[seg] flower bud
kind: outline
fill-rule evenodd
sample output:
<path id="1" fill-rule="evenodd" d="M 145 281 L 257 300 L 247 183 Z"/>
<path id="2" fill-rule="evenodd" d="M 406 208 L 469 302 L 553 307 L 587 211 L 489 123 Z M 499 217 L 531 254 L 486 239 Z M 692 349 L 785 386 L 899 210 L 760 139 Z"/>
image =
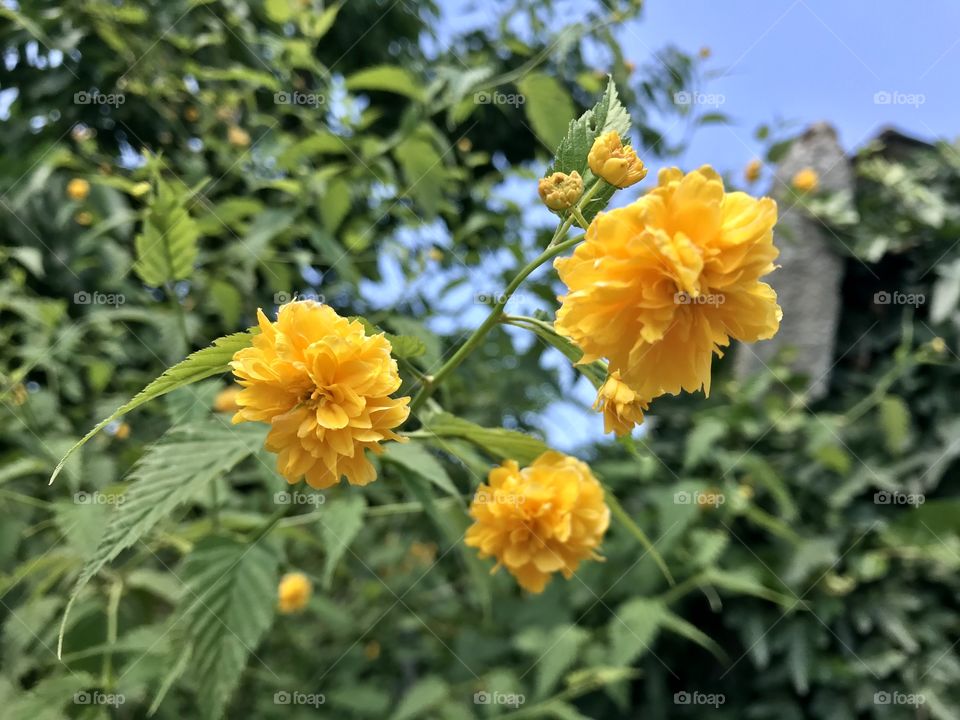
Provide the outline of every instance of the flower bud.
<path id="1" fill-rule="evenodd" d="M 547 177 L 541 178 L 538 184 L 538 190 L 540 197 L 546 206 L 552 210 L 557 211 L 568 209 L 574 205 L 582 195 L 584 187 L 582 178 L 577 171 L 573 171 L 568 175 L 558 171 Z"/>
<path id="2" fill-rule="evenodd" d="M 817 189 L 819 182 L 819 175 L 813 168 L 807 167 L 797 172 L 793 177 L 791 183 L 794 188 L 802 192 L 811 192 Z"/>
<path id="3" fill-rule="evenodd" d="M 80 178 L 73 178 L 68 183 L 66 187 L 66 192 L 69 199 L 76 201 L 82 201 L 86 199 L 90 191 L 90 186 L 87 180 Z"/>
<path id="4" fill-rule="evenodd" d="M 754 183 L 759 179 L 762 169 L 762 163 L 759 159 L 753 158 L 746 166 L 744 172 L 745 177 L 748 183 Z"/>
<path id="5" fill-rule="evenodd" d="M 597 137 L 588 155 L 588 164 L 594 175 L 619 188 L 625 188 L 642 180 L 647 175 L 647 169 L 630 145 L 623 146 L 618 133 L 611 131 Z"/>

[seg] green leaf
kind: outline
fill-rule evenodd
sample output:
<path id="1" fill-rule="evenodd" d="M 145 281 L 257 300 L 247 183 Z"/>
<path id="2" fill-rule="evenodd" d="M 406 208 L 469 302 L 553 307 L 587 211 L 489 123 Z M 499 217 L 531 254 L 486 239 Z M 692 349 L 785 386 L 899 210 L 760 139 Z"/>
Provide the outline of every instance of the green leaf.
<path id="1" fill-rule="evenodd" d="M 707 650 L 722 662 L 727 663 L 727 655 L 718 643 L 687 621 L 668 610 L 665 609 L 660 621 L 662 627 L 683 637 L 699 645 Z"/>
<path id="2" fill-rule="evenodd" d="M 442 412 L 424 417 L 424 431 L 435 437 L 454 437 L 466 439 L 486 450 L 489 454 L 500 459 L 515 459 L 521 464 L 528 464 L 550 449 L 543 441 L 526 434 L 501 428 L 486 428 L 448 413 Z"/>
<path id="3" fill-rule="evenodd" d="M 350 184 L 342 179 L 333 179 L 327 183 L 326 189 L 319 204 L 320 213 L 326 230 L 334 234 L 351 209 L 351 195 Z"/>
<path id="4" fill-rule="evenodd" d="M 428 449 L 418 442 L 413 441 L 406 443 L 391 443 L 386 453 L 382 456 L 383 460 L 390 461 L 420 475 L 451 496 L 462 500 L 462 496 L 438 459 L 431 454 Z"/>
<path id="5" fill-rule="evenodd" d="M 290 20 L 293 16 L 293 10 L 290 0 L 265 0 L 264 8 L 269 19 L 274 22 L 279 23 L 284 23 Z"/>
<path id="6" fill-rule="evenodd" d="M 115 419 L 152 400 L 177 389 L 199 381 L 211 376 L 228 372 L 233 355 L 239 350 L 250 345 L 252 337 L 260 331 L 256 328 L 252 328 L 247 331 L 225 336 L 214 341 L 213 345 L 195 352 L 179 363 L 169 368 L 149 384 L 129 401 L 121 406 L 98 424 L 68 450 L 58 463 L 48 482 L 52 484 L 71 455 Z"/>
<path id="7" fill-rule="evenodd" d="M 548 344 L 558 350 L 573 363 L 574 367 L 589 380 L 598 390 L 605 381 L 607 372 L 603 363 L 597 362 L 586 364 L 578 364 L 584 354 L 573 342 L 557 333 L 550 322 L 531 317 L 521 316 L 506 316 L 505 321 L 511 324 L 531 331 Z"/>
<path id="8" fill-rule="evenodd" d="M 661 622 L 667 611 L 661 602 L 652 599 L 639 597 L 629 601 L 618 608 L 607 625 L 610 642 L 610 662 L 614 665 L 622 666 L 629 665 L 652 645 L 658 632 Z"/>
<path id="9" fill-rule="evenodd" d="M 371 90 L 391 92 L 407 96 L 414 100 L 421 100 L 424 95 L 418 80 L 410 71 L 397 66 L 387 65 L 381 65 L 362 70 L 351 75 L 346 80 L 346 86 L 348 90 Z"/>
<path id="10" fill-rule="evenodd" d="M 318 15 L 312 12 L 308 12 L 303 14 L 300 19 L 300 27 L 302 32 L 308 37 L 315 41 L 323 37 L 332 27 L 342 6 L 343 2 L 338 2 L 326 8 L 323 12 Z"/>
<path id="11" fill-rule="evenodd" d="M 533 657 L 537 667 L 536 696 L 543 698 L 556 685 L 560 678 L 577 660 L 577 656 L 581 646 L 590 638 L 590 632 L 576 625 L 560 625 L 545 633 L 542 628 L 535 627 L 523 633 L 517 640 L 518 647 Z"/>
<path id="12" fill-rule="evenodd" d="M 264 430 L 262 426 L 229 426 L 222 420 L 213 418 L 202 423 L 184 425 L 173 429 L 143 455 L 131 472 L 132 481 L 109 520 L 95 552 L 86 562 L 72 591 L 63 617 L 58 645 L 58 656 L 62 650 L 63 634 L 69 613 L 80 592 L 97 573 L 124 550 L 134 545 L 159 522 L 170 515 L 177 506 L 191 498 L 200 488 L 225 473 L 262 445 Z"/>
<path id="13" fill-rule="evenodd" d="M 898 396 L 888 395 L 881 400 L 879 408 L 880 412 L 880 420 L 886 440 L 888 446 L 893 453 L 900 454 L 906 449 L 909 438 L 911 414 L 908 406 L 904 400 Z"/>
<path id="14" fill-rule="evenodd" d="M 158 287 L 190 277 L 198 251 L 197 242 L 199 233 L 196 221 L 188 214 L 185 202 L 186 195 L 180 195 L 165 181 L 159 180 L 156 194 L 149 207 L 142 232 L 135 238 L 136 258 L 134 269 L 146 285 Z"/>
<path id="15" fill-rule="evenodd" d="M 427 351 L 425 343 L 420 339 L 412 336 L 400 335 L 394 335 L 389 333 L 385 333 L 386 338 L 391 344 L 393 357 L 404 359 L 418 357 L 424 355 Z"/>
<path id="16" fill-rule="evenodd" d="M 277 573 L 277 558 L 263 542 L 250 544 L 229 538 L 209 537 L 201 541 L 186 559 L 181 576 L 186 587 L 181 606 L 174 619 L 173 626 L 183 621 L 193 647 L 189 671 L 198 689 L 200 715 L 208 720 L 220 718 L 238 684 L 248 659 L 273 621 L 276 601 Z"/>
<path id="17" fill-rule="evenodd" d="M 363 518 L 366 506 L 363 495 L 356 494 L 325 504 L 322 509 L 321 530 L 326 550 L 322 580 L 324 588 L 329 588 L 335 568 L 363 526 Z"/>
<path id="18" fill-rule="evenodd" d="M 446 699 L 449 691 L 447 684 L 443 679 L 435 676 L 427 676 L 421 680 L 406 693 L 400 702 L 395 713 L 391 716 L 391 720 L 406 720 L 430 716 L 430 710 Z"/>
<path id="19" fill-rule="evenodd" d="M 516 85 L 524 97 L 524 110 L 535 134 L 551 152 L 556 149 L 565 136 L 569 120 L 574 115 L 575 109 L 567 89 L 554 77 L 541 73 L 534 72 L 526 74 Z"/>

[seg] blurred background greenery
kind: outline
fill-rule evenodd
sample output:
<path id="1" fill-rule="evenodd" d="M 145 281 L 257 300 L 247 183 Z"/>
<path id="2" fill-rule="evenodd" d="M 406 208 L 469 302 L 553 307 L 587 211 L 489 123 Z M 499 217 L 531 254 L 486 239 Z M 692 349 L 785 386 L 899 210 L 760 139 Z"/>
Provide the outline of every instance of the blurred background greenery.
<path id="1" fill-rule="evenodd" d="M 878 140 L 857 152 L 853 196 L 811 204 L 844 259 L 843 310 L 828 394 L 814 402 L 801 375 L 779 363 L 750 378 L 737 378 L 725 358 L 712 396 L 662 399 L 644 430 L 622 444 L 584 432 L 554 410 L 577 393 L 574 374 L 554 350 L 513 328 L 495 332 L 437 394 L 445 410 L 482 425 L 517 430 L 551 442 L 569 436 L 663 556 L 677 584 L 671 585 L 625 523 L 615 521 L 604 546 L 605 558 L 530 598 L 504 572 L 489 578 L 459 540 L 465 521 L 461 505 L 498 458 L 452 438 L 382 467 L 380 480 L 360 493 L 335 488 L 256 544 L 257 531 L 286 487 L 254 434 L 224 439 L 213 404 L 227 377 L 185 388 L 107 428 L 70 461 L 57 485 L 45 485 L 55 463 L 75 440 L 169 365 L 295 296 L 313 296 L 423 345 L 403 365 L 407 382 L 435 368 L 484 313 L 485 303 L 553 233 L 545 210 L 530 207 L 534 187 L 571 119 L 593 104 L 611 75 L 634 119 L 634 143 L 653 169 L 683 155 L 700 129 L 730 123 L 726 110 L 675 102 L 677 92 L 709 92 L 709 53 L 661 44 L 649 65 L 629 62 L 616 29 L 645 22 L 639 2 L 498 2 L 483 22 L 438 33 L 445 9 L 431 2 L 232 0 L 0 4 L 3 57 L 0 183 L 0 425 L 3 447 L 0 468 L 0 697 L 5 718 L 275 717 L 403 718 L 960 718 L 956 569 L 960 566 L 958 364 L 960 160 L 956 144 L 936 142 L 893 153 Z M 150 531 L 95 573 L 68 619 L 62 661 L 56 657 L 57 631 L 67 597 L 132 479 L 170 488 L 178 469 L 150 463 L 156 447 L 217 457 L 231 469 L 184 482 L 175 512 L 149 517 Z M 316 593 L 302 614 L 274 616 L 276 580 L 291 568 L 313 577 Z M 156 230 L 199 249 L 181 268 L 142 255 L 135 238 Z M 552 273 L 540 272 L 507 310 L 552 313 L 559 289 Z M 770 168 L 784 156 L 795 129 L 771 122 L 754 135 Z M 917 307 L 873 304 L 873 287 L 925 295 Z M 423 477 L 454 491 L 434 504 L 423 501 Z"/>

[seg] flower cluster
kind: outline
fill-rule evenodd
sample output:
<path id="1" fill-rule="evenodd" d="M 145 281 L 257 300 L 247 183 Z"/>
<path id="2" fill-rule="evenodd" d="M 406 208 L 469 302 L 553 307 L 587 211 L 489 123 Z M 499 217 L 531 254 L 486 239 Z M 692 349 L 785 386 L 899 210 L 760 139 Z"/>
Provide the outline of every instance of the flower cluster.
<path id="1" fill-rule="evenodd" d="M 401 385 L 396 361 L 391 357 L 391 345 L 383 335 L 366 336 L 362 323 L 341 317 L 331 307 L 310 300 L 289 303 L 281 307 L 275 324 L 258 310 L 260 334 L 253 338 L 252 346 L 237 351 L 231 365 L 242 389 L 234 399 L 239 408 L 232 422 L 259 421 L 272 425 L 264 447 L 278 454 L 277 469 L 292 485 L 302 478 L 313 488 L 326 488 L 338 483 L 343 475 L 353 485 L 365 485 L 376 479 L 376 470 L 363 451 L 383 452 L 378 443 L 385 440 L 404 440 L 392 430 L 404 422 L 409 414 L 408 398 L 389 398 Z"/>
<path id="2" fill-rule="evenodd" d="M 470 513 L 475 522 L 467 531 L 465 544 L 479 549 L 481 558 L 496 557 L 495 571 L 503 564 L 525 590 L 541 593 L 555 571 L 559 571 L 569 580 L 583 559 L 600 559 L 596 552 L 609 524 L 609 508 L 605 505 L 603 489 L 586 464 L 575 458 L 551 450 L 540 455 L 530 466 L 521 469 L 516 461 L 508 460 L 489 473 L 488 483 L 480 486 L 471 505 Z"/>
<path id="3" fill-rule="evenodd" d="M 760 279 L 773 270 L 778 251 L 773 244 L 773 227 L 778 216 L 775 202 L 768 198 L 756 199 L 742 192 L 726 192 L 721 177 L 708 165 L 686 175 L 676 168 L 661 170 L 657 187 L 630 205 L 597 216 L 572 256 L 554 261 L 559 274 L 569 291 L 561 300 L 555 326 L 558 332 L 574 341 L 583 352 L 582 364 L 607 358 L 611 377 L 598 394 L 597 406 L 604 411 L 606 429 L 621 434 L 641 418 L 647 402 L 661 395 L 710 390 L 712 357 L 733 339 L 749 342 L 770 338 L 778 331 L 781 314 L 774 290 Z"/>

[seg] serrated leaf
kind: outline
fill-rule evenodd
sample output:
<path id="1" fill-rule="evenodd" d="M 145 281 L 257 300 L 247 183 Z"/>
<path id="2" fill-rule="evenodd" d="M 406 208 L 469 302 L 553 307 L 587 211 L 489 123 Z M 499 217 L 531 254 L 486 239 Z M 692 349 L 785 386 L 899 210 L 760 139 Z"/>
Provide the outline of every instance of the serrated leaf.
<path id="1" fill-rule="evenodd" d="M 618 608 L 607 625 L 610 642 L 610 662 L 615 665 L 622 666 L 630 664 L 653 644 L 666 610 L 661 602 L 647 598 L 634 598 Z"/>
<path id="2" fill-rule="evenodd" d="M 325 588 L 329 586 L 337 565 L 363 526 L 363 520 L 366 504 L 362 495 L 353 495 L 325 504 L 322 509 L 321 530 L 326 550 L 322 582 Z"/>
<path id="3" fill-rule="evenodd" d="M 73 453 L 114 420 L 151 400 L 164 395 L 176 389 L 218 374 L 226 373 L 230 368 L 229 364 L 235 352 L 249 345 L 253 336 L 259 332 L 255 327 L 245 332 L 232 334 L 218 339 L 210 346 L 191 354 L 181 362 L 169 368 L 149 384 L 129 401 L 121 406 L 98 424 L 68 450 L 58 463 L 48 482 L 52 484 L 62 469 L 66 461 Z"/>
<path id="4" fill-rule="evenodd" d="M 183 195 L 179 194 L 166 182 L 159 180 L 156 194 L 149 207 L 142 232 L 135 238 L 136 260 L 133 268 L 146 285 L 158 287 L 187 278 L 191 275 L 198 251 L 197 242 L 199 235 L 197 223 L 188 213 Z"/>
<path id="5" fill-rule="evenodd" d="M 405 694 L 398 705 L 395 713 L 391 716 L 391 720 L 408 720 L 415 718 L 427 717 L 429 711 L 445 699 L 449 691 L 447 684 L 443 679 L 435 676 L 429 676 L 422 679 Z"/>
<path id="6" fill-rule="evenodd" d="M 557 148 L 565 135 L 569 120 L 573 116 L 575 109 L 567 89 L 555 78 L 544 73 L 532 72 L 525 75 L 516 85 L 524 98 L 524 111 L 536 135 L 547 148 L 552 151 Z"/>
<path id="7" fill-rule="evenodd" d="M 241 677 L 249 656 L 253 652 L 273 620 L 276 604 L 277 558 L 263 542 L 251 544 L 227 538 L 209 537 L 199 543 L 186 559 L 181 576 L 186 586 L 181 607 L 174 618 L 174 625 L 183 621 L 193 645 L 189 671 L 197 686 L 200 714 L 207 720 L 220 718 Z"/>
<path id="8" fill-rule="evenodd" d="M 423 341 L 416 337 L 386 333 L 385 337 L 391 343 L 392 349 L 392 355 L 397 358 L 402 358 L 407 359 L 421 356 L 425 354 L 427 350 L 426 346 Z"/>
<path id="9" fill-rule="evenodd" d="M 554 628 L 547 634 L 536 628 L 535 643 L 523 649 L 531 654 L 536 661 L 537 676 L 536 683 L 536 697 L 545 697 L 549 691 L 553 689 L 564 673 L 576 662 L 579 649 L 590 637 L 590 632 L 576 625 L 563 625 Z"/>
<path id="10" fill-rule="evenodd" d="M 523 433 L 502 428 L 486 428 L 448 413 L 441 412 L 425 416 L 423 430 L 437 437 L 456 437 L 468 440 L 484 449 L 491 455 L 500 459 L 515 459 L 521 464 L 528 464 L 550 449 L 543 441 Z"/>
<path id="11" fill-rule="evenodd" d="M 63 618 L 58 646 L 58 654 L 62 651 L 63 635 L 69 613 L 80 592 L 97 573 L 124 550 L 134 545 L 159 522 L 206 484 L 225 473 L 262 445 L 264 428 L 260 426 L 231 426 L 214 417 L 206 422 L 177 427 L 170 431 L 141 457 L 131 472 L 132 482 L 110 518 L 94 554 L 86 562 L 71 593 Z"/>

